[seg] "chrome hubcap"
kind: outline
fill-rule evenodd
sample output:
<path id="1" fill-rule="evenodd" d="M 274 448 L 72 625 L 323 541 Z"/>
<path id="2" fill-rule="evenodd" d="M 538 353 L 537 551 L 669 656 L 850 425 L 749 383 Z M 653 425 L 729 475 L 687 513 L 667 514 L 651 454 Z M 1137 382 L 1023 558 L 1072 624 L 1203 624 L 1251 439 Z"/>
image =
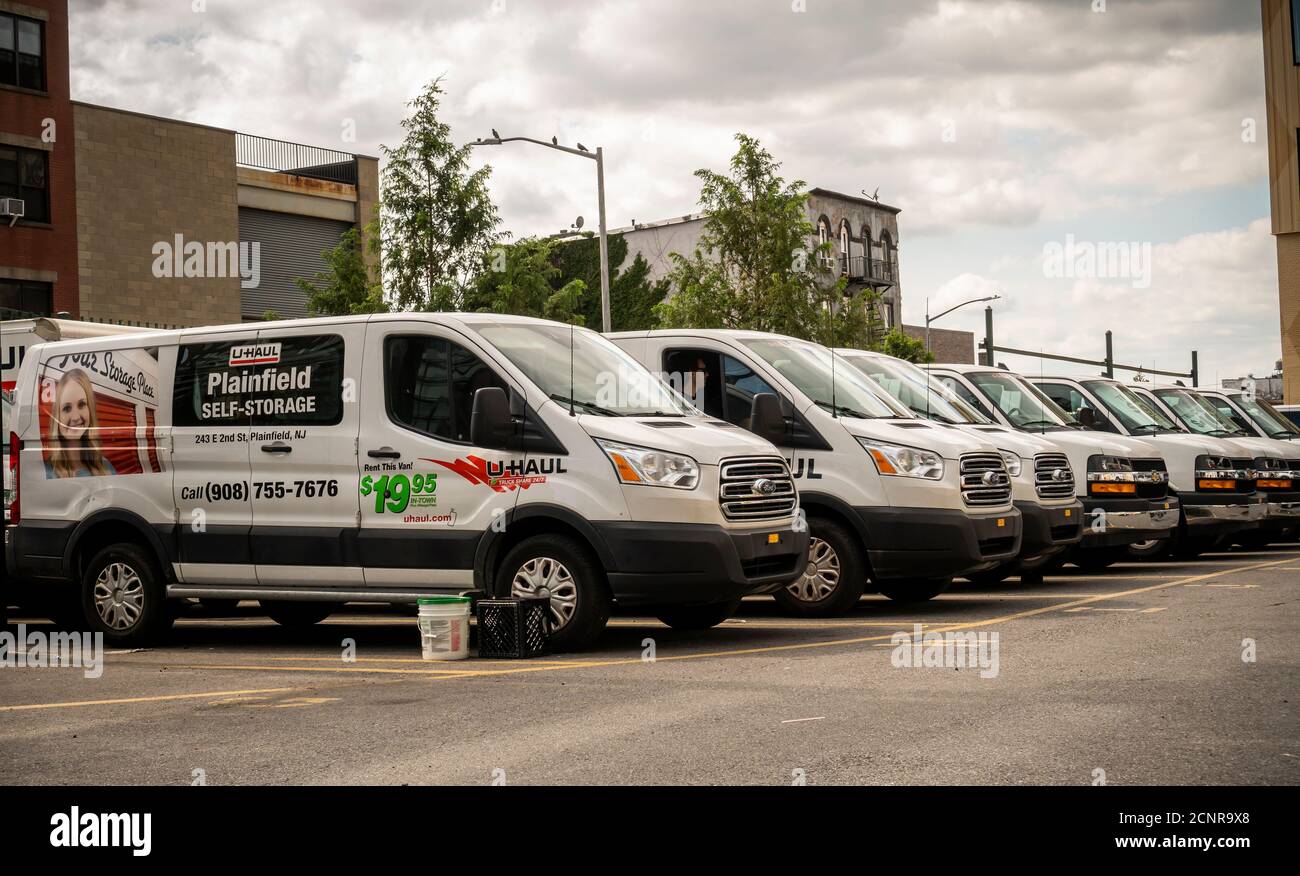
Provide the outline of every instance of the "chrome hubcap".
<path id="1" fill-rule="evenodd" d="M 576 611 L 578 590 L 576 582 L 567 568 L 557 560 L 547 557 L 539 557 L 528 561 L 514 574 L 510 593 L 515 597 L 549 598 L 552 631 L 559 630 L 571 620 Z"/>
<path id="2" fill-rule="evenodd" d="M 93 588 L 94 605 L 101 621 L 112 630 L 127 630 L 138 622 L 143 612 L 145 602 L 144 585 L 138 574 L 129 566 L 118 561 L 106 566 L 98 576 Z"/>
<path id="3" fill-rule="evenodd" d="M 828 543 L 815 537 L 811 537 L 809 545 L 808 563 L 801 577 L 787 586 L 788 591 L 798 600 L 809 602 L 820 601 L 830 596 L 838 586 L 841 576 L 840 561 L 838 555 Z"/>

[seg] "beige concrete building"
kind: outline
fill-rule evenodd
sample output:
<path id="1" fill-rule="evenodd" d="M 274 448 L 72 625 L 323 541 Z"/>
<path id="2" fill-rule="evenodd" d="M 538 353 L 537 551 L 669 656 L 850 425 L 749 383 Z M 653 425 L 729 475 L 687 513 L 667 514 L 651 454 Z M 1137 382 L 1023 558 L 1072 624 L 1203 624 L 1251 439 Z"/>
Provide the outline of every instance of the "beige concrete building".
<path id="1" fill-rule="evenodd" d="M 368 222 L 378 196 L 378 166 L 374 158 L 261 138 L 218 128 L 74 102 L 76 148 L 79 316 L 96 320 L 176 326 L 206 325 L 261 319 L 269 311 L 286 318 L 306 315 L 305 300 L 294 281 L 299 277 L 309 279 L 324 266 L 320 253 L 336 244 L 343 231 Z"/>
<path id="2" fill-rule="evenodd" d="M 1279 281 L 1280 322 L 1283 358 L 1283 390 L 1286 403 L 1300 403 L 1300 160 L 1297 156 L 1297 142 L 1300 137 L 1300 0 L 1261 0 L 1267 111 L 1267 135 L 1270 175 L 1272 231 L 1276 238 Z"/>

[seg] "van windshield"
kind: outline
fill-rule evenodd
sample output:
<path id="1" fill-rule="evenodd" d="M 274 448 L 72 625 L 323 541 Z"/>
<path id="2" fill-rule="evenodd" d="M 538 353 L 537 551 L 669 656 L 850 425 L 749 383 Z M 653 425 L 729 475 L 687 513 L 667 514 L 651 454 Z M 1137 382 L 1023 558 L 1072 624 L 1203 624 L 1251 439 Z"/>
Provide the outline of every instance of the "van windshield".
<path id="1" fill-rule="evenodd" d="M 743 340 L 742 342 L 817 405 L 837 415 L 863 419 L 884 418 L 911 418 L 910 414 L 881 389 L 872 387 L 869 380 L 841 356 L 837 356 L 834 365 L 834 392 L 832 392 L 832 352 L 825 347 L 810 342 L 782 339 Z"/>
<path id="2" fill-rule="evenodd" d="M 1239 426 L 1224 416 L 1215 408 L 1198 395 L 1184 389 L 1168 390 L 1163 389 L 1154 391 L 1155 396 L 1163 402 L 1187 428 L 1196 433 L 1219 436 L 1238 434 L 1242 432 Z"/>
<path id="3" fill-rule="evenodd" d="M 1083 385 L 1093 393 L 1101 404 L 1118 420 L 1128 432 L 1136 434 L 1152 434 L 1181 431 L 1176 424 L 1126 387 L 1119 384 L 1106 381 L 1084 381 Z"/>
<path id="4" fill-rule="evenodd" d="M 911 363 L 881 356 L 848 355 L 843 358 L 917 415 L 935 421 L 954 424 L 987 424 L 992 422 L 956 396 L 954 392 L 934 378 Z"/>
<path id="5" fill-rule="evenodd" d="M 976 371 L 967 374 L 968 379 L 1004 414 L 1010 423 L 1018 429 L 1041 430 L 1078 427 L 1079 423 L 1073 416 L 1062 409 L 1036 387 L 1018 375 L 1000 371 Z"/>
<path id="6" fill-rule="evenodd" d="M 553 400 L 566 406 L 571 404 L 587 413 L 605 416 L 666 416 L 677 417 L 700 414 L 697 410 L 629 355 L 596 332 L 555 324 L 500 323 L 476 325 L 475 329 Z"/>
<path id="7" fill-rule="evenodd" d="M 1230 396 L 1235 403 L 1270 437 L 1291 439 L 1300 438 L 1300 428 L 1266 402 L 1258 399 L 1252 399 L 1243 393 Z"/>

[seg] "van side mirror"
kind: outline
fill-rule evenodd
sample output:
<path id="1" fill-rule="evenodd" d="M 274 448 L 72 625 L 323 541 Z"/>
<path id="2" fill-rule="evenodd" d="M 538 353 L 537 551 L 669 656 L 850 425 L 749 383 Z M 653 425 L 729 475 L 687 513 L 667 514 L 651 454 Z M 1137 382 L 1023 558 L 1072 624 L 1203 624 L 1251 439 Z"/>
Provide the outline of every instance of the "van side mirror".
<path id="1" fill-rule="evenodd" d="M 789 436 L 781 402 L 777 395 L 770 393 L 757 393 L 752 399 L 749 431 L 775 444 L 783 444 L 788 442 Z"/>
<path id="2" fill-rule="evenodd" d="M 476 446 L 486 449 L 506 450 L 515 431 L 515 427 L 510 408 L 510 402 L 506 392 L 499 387 L 483 387 L 475 392 L 472 408 L 470 435 L 472 443 Z"/>

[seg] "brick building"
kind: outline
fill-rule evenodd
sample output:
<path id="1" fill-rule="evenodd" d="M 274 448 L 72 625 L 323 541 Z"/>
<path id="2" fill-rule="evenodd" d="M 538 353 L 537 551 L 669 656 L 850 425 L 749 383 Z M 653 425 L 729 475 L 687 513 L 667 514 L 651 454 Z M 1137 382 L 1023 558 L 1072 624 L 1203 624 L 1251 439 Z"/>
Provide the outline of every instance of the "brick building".
<path id="1" fill-rule="evenodd" d="M 378 198 L 378 160 L 337 150 L 307 146 L 70 100 L 67 0 L 0 0 L 0 208 L 8 197 L 22 200 L 25 214 L 10 226 L 10 217 L 0 216 L 0 306 L 7 316 L 66 313 L 84 319 L 172 326 L 216 324 L 260 319 L 270 310 L 283 317 L 305 316 L 305 300 L 293 280 L 312 277 L 323 268 L 322 251 L 337 244 L 341 233 L 369 221 Z"/>
<path id="2" fill-rule="evenodd" d="M 1283 391 L 1286 403 L 1300 403 L 1300 158 L 1297 153 L 1300 136 L 1300 0 L 1261 0 L 1263 32 L 1272 231 L 1276 239 L 1279 282 L 1279 310 L 1283 358 Z"/>
<path id="3" fill-rule="evenodd" d="M 0 307 L 45 312 L 77 311 L 78 265 L 76 242 L 76 178 L 74 121 L 69 91 L 67 0 L 0 0 Z M 23 217 L 16 217 L 18 201 L 23 204 Z"/>

